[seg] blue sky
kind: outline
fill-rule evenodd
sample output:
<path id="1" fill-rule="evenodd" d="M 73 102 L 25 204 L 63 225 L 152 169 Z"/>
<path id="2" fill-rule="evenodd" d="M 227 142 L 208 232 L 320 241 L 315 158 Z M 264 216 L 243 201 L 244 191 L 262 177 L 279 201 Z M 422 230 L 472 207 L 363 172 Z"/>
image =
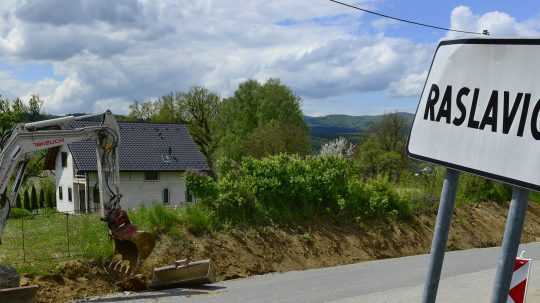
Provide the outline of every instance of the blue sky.
<path id="1" fill-rule="evenodd" d="M 463 5 L 468 7 L 476 14 L 481 15 L 489 12 L 498 11 L 504 12 L 510 15 L 519 21 L 535 18 L 540 15 L 540 2 L 528 0 L 520 1 L 502 1 L 498 0 L 468 1 L 450 1 L 446 0 L 426 1 L 408 0 L 410 1 L 382 1 L 377 5 L 376 9 L 384 12 L 390 15 L 398 16 L 407 19 L 417 20 L 421 22 L 446 27 L 450 27 L 450 15 L 453 9 Z M 394 27 L 390 27 L 385 33 L 389 35 L 397 35 L 410 38 L 416 41 L 429 42 L 433 42 L 444 37 L 446 33 L 438 30 L 424 29 L 413 25 L 401 24 Z"/>
<path id="2" fill-rule="evenodd" d="M 25 1 L 5 0 L 0 3 L 0 94 L 11 97 L 38 94 L 45 100 L 45 109 L 50 113 L 88 112 L 110 109 L 124 114 L 132 100 L 150 100 L 171 91 L 185 90 L 194 85 L 204 85 L 224 97 L 231 95 L 240 82 L 252 78 L 263 81 L 269 78 L 279 78 L 301 96 L 305 113 L 310 115 L 341 114 L 361 115 L 398 111 L 414 111 L 434 48 L 440 39 L 465 36 L 390 21 L 339 6 L 326 0 L 252 0 L 248 1 L 214 0 L 187 1 L 159 0 L 151 1 L 118 0 L 113 2 L 106 0 L 43 0 Z M 441 26 L 477 31 L 487 28 L 494 36 L 517 37 L 538 37 L 540 30 L 540 3 L 536 1 L 446 1 L 344 0 L 343 1 L 391 15 Z"/>
<path id="3" fill-rule="evenodd" d="M 480 15 L 496 11 L 507 13 L 518 21 L 525 21 L 540 18 L 540 1 L 450 1 L 446 0 L 438 1 L 426 1 L 410 0 L 408 1 L 379 1 L 374 5 L 373 10 L 389 15 L 443 27 L 451 27 L 450 16 L 453 9 L 464 5 L 470 8 L 475 14 Z M 307 111 L 313 114 L 342 113 L 355 115 L 370 114 L 376 114 L 384 112 L 400 111 L 415 112 L 418 100 L 418 96 L 393 97 L 383 92 L 361 92 L 332 98 L 326 102 L 317 102 Z M 389 20 L 372 15 L 363 15 L 364 20 L 374 22 L 388 20 L 389 24 L 382 28 L 371 26 L 367 30 L 374 34 L 382 34 L 393 37 L 400 37 L 420 43 L 435 45 L 447 36 L 447 32 Z M 475 30 L 470 28 L 456 28 L 463 30 Z"/>

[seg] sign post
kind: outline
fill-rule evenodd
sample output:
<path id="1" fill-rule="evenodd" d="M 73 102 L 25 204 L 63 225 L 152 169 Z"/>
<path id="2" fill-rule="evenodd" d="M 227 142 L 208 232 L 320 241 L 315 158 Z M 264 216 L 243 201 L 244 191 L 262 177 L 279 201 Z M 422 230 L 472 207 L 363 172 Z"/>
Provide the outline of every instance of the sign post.
<path id="1" fill-rule="evenodd" d="M 459 176 L 459 172 L 451 169 L 447 169 L 443 185 L 432 243 L 432 245 L 428 273 L 424 290 L 422 302 L 427 303 L 435 302 L 443 263 L 450 225 L 454 207 L 458 181 Z"/>
<path id="2" fill-rule="evenodd" d="M 513 189 L 512 198 L 505 229 L 502 246 L 502 252 L 498 262 L 497 271 L 495 279 L 495 283 L 492 295 L 491 303 L 506 303 L 510 288 L 515 260 L 517 255 L 519 245 L 523 227 L 528 201 L 528 190 L 514 187 Z"/>
<path id="3" fill-rule="evenodd" d="M 423 303 L 435 303 L 454 203 L 459 170 L 512 185 L 513 190 L 492 297 L 492 303 L 506 302 L 511 284 L 512 272 L 522 231 L 528 200 L 528 189 L 540 191 L 540 93 L 540 39 L 483 39 L 463 39 L 442 41 L 437 48 L 424 87 L 409 136 L 407 151 L 412 158 L 445 166 L 448 170 L 443 187 L 432 245 L 430 262 L 423 294 Z"/>

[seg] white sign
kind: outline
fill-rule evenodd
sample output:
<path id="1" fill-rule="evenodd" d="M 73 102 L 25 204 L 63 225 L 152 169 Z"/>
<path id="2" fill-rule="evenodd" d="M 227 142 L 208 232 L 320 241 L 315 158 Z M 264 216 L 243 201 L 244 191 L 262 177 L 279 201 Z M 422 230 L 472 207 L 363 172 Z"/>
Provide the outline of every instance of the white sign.
<path id="1" fill-rule="evenodd" d="M 540 39 L 463 39 L 442 41 L 437 48 L 420 100 L 409 139 L 408 152 L 411 157 L 444 165 L 448 167 L 473 173 L 523 187 L 540 190 Z"/>

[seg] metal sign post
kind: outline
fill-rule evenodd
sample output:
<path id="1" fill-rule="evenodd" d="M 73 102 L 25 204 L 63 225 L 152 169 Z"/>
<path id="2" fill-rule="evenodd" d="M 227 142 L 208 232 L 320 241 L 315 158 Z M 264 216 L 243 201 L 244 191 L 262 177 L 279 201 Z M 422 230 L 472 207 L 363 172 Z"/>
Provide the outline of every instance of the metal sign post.
<path id="1" fill-rule="evenodd" d="M 431 253 L 428 273 L 424 290 L 422 302 L 425 303 L 435 303 L 441 273 L 451 220 L 455 203 L 455 198 L 459 176 L 459 172 L 451 169 L 447 169 L 443 185 L 432 243 Z"/>
<path id="2" fill-rule="evenodd" d="M 513 269 L 518 250 L 528 203 L 528 190 L 516 187 L 513 188 L 512 198 L 505 228 L 502 246 L 502 252 L 498 263 L 494 286 L 491 303 L 506 303 L 512 278 Z"/>

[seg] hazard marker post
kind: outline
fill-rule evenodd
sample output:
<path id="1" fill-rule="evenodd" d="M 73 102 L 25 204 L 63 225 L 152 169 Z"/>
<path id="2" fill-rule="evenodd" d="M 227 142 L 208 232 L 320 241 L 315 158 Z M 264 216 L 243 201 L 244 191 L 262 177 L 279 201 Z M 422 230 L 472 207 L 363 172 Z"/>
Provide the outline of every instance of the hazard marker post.
<path id="1" fill-rule="evenodd" d="M 523 251 L 521 256 L 516 259 L 513 268 L 513 272 L 508 297 L 506 303 L 525 303 L 526 299 L 528 280 L 530 274 L 531 262 L 533 260 L 523 257 Z"/>
<path id="2" fill-rule="evenodd" d="M 433 303 L 436 299 L 456 194 L 459 172 L 465 172 L 512 185 L 512 199 L 508 215 L 491 299 L 491 303 L 506 303 L 515 286 L 512 281 L 513 271 L 527 208 L 529 189 L 540 191 L 540 90 L 540 39 L 483 39 L 463 39 L 440 41 L 436 51 L 420 99 L 407 144 L 407 153 L 412 158 L 444 166 L 447 170 L 443 186 L 432 243 L 430 260 L 422 299 L 422 303 Z"/>

